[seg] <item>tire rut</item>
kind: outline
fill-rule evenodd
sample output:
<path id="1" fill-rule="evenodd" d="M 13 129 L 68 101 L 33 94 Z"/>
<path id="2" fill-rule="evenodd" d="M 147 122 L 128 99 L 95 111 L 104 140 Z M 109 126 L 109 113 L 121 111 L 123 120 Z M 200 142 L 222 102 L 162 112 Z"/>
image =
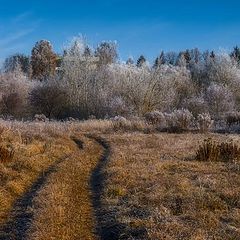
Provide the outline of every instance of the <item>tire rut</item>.
<path id="1" fill-rule="evenodd" d="M 104 191 L 105 183 L 105 177 L 103 172 L 109 160 L 110 160 L 111 150 L 110 144 L 104 139 L 98 136 L 90 135 L 85 136 L 94 140 L 103 147 L 104 150 L 102 155 L 99 160 L 97 165 L 93 171 L 91 177 L 90 181 L 92 194 L 92 203 L 95 211 L 95 215 L 97 223 L 96 230 L 97 234 L 101 240 L 113 240 L 122 239 L 121 234 L 126 226 L 123 225 L 117 222 L 114 212 L 107 210 L 103 205 L 101 199 L 102 195 Z"/>
<path id="2" fill-rule="evenodd" d="M 50 175 L 57 170 L 58 165 L 68 158 L 70 155 L 66 155 L 58 160 L 42 173 L 38 178 L 24 194 L 24 195 L 19 198 L 14 205 L 10 214 L 10 220 L 0 228 L 0 240 L 24 240 L 27 236 L 27 232 L 31 225 L 31 222 L 33 218 L 33 212 L 31 209 L 33 205 L 33 201 L 39 190 L 43 187 L 47 180 Z M 78 145 L 79 149 L 83 149 L 83 142 L 75 137 L 70 138 Z"/>

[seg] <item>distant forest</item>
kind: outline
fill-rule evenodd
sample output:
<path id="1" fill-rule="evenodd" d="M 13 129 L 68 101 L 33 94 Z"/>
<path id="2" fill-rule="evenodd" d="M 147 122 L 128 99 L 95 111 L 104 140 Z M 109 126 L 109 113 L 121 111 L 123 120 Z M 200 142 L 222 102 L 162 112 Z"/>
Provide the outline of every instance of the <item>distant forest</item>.
<path id="1" fill-rule="evenodd" d="M 128 117 L 133 116 L 142 117 L 149 113 L 156 111 L 164 113 L 170 113 L 177 110 L 189 111 L 195 118 L 200 114 L 208 114 L 213 119 L 220 119 L 231 113 L 237 114 L 240 109 L 240 49 L 236 46 L 231 53 L 208 51 L 202 52 L 196 48 L 179 52 L 162 52 L 151 65 L 142 54 L 135 62 L 131 57 L 124 63 L 119 61 L 118 57 L 117 46 L 115 42 L 102 42 L 95 49 L 79 38 L 74 38 L 61 55 L 55 53 L 50 42 L 45 40 L 38 41 L 33 48 L 30 57 L 23 54 L 15 54 L 5 59 L 0 76 L 0 113 L 2 118 L 31 119 L 36 114 L 43 114 L 50 119 L 66 119 L 70 117 L 78 119 L 99 118 L 108 118 L 116 116 Z"/>

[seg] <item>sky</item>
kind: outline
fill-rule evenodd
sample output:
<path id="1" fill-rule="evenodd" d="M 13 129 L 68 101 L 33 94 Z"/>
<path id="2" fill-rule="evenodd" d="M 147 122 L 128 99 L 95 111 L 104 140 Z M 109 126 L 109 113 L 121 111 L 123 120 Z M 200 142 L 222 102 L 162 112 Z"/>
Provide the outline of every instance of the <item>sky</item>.
<path id="1" fill-rule="evenodd" d="M 240 0 L 143 0 L 101 0 L 23 0 L 0 0 L 0 62 L 9 55 L 16 53 L 21 53 L 30 54 L 32 48 L 37 41 L 43 39 L 49 40 L 53 45 L 56 52 L 61 53 L 63 49 L 72 37 L 81 35 L 85 37 L 91 46 L 96 47 L 99 42 L 107 40 L 117 41 L 120 60 L 126 60 L 130 55 L 136 60 L 140 54 L 144 54 L 151 62 L 162 51 L 178 51 L 197 47 L 202 50 L 211 49 L 219 50 L 223 49 L 230 51 L 234 45 L 240 45 Z"/>

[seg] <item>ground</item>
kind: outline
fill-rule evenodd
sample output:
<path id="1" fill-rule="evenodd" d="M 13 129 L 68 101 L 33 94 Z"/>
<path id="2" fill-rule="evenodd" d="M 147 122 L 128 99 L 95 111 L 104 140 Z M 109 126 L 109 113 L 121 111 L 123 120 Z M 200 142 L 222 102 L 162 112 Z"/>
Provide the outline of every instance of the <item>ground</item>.
<path id="1" fill-rule="evenodd" d="M 67 123 L 16 123 L 1 122 L 0 169 L 0 239 L 64 239 L 154 239 L 240 239 L 240 166 L 239 161 L 229 162 L 206 162 L 196 158 L 196 152 L 205 139 L 210 138 L 219 142 L 233 141 L 240 146 L 240 139 L 238 135 L 186 133 L 177 134 L 161 133 L 144 129 L 138 126 L 123 128 L 108 121 L 92 121 L 81 123 L 77 122 Z"/>

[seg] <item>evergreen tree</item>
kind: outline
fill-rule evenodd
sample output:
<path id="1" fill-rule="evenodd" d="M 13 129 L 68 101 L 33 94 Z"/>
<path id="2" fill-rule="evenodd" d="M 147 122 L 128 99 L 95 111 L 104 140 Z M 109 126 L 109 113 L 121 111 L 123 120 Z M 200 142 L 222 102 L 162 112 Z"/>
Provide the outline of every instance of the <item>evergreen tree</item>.
<path id="1" fill-rule="evenodd" d="M 53 51 L 52 46 L 49 41 L 43 40 L 39 41 L 39 43 L 38 41 L 32 50 L 31 61 L 32 73 L 32 77 L 33 79 L 44 80 L 54 75 L 56 71 L 57 61 L 57 56 Z"/>
<path id="2" fill-rule="evenodd" d="M 166 64 L 175 65 L 176 65 L 177 60 L 178 58 L 178 54 L 176 52 L 170 51 L 172 52 L 167 52 L 165 55 L 165 60 Z"/>
<path id="3" fill-rule="evenodd" d="M 5 59 L 3 66 L 5 72 L 12 72 L 16 70 L 20 67 L 20 69 L 23 73 L 28 74 L 29 74 L 30 70 L 30 59 L 29 57 L 24 55 L 25 54 L 15 54 Z"/>
<path id="4" fill-rule="evenodd" d="M 210 56 L 211 59 L 215 59 L 216 55 L 215 55 L 214 51 L 211 51 Z"/>
<path id="5" fill-rule="evenodd" d="M 99 59 L 99 64 L 101 65 L 105 65 L 113 63 L 115 63 L 118 57 L 117 48 L 116 43 L 110 42 L 102 42 L 97 48 L 95 54 Z"/>
<path id="6" fill-rule="evenodd" d="M 236 60 L 236 61 L 240 63 L 240 50 L 238 46 L 234 47 L 233 52 L 229 55 Z"/>
<path id="7" fill-rule="evenodd" d="M 184 53 L 184 57 L 185 59 L 187 64 L 189 64 L 191 60 L 191 55 L 189 50 L 187 49 Z"/>
<path id="8" fill-rule="evenodd" d="M 202 55 L 198 48 L 194 48 L 196 49 L 192 49 L 190 52 L 191 60 L 192 60 L 196 63 L 199 63 L 201 60 Z"/>
<path id="9" fill-rule="evenodd" d="M 157 68 L 162 65 L 165 64 L 165 56 L 163 50 L 160 55 L 161 56 L 159 56 L 156 58 L 154 63 L 153 68 Z"/>
<path id="10" fill-rule="evenodd" d="M 141 67 L 146 63 L 146 59 L 142 54 L 137 61 L 136 67 L 137 65 L 137 67 Z"/>
<path id="11" fill-rule="evenodd" d="M 180 52 L 179 55 L 177 62 L 177 65 L 181 67 L 186 67 L 187 66 L 187 62 L 185 57 L 185 53 L 184 52 Z"/>
<path id="12" fill-rule="evenodd" d="M 86 57 L 90 57 L 92 54 L 91 49 L 88 47 L 90 46 L 86 46 L 84 50 L 83 56 Z"/>
<path id="13" fill-rule="evenodd" d="M 131 57 L 129 58 L 128 59 L 126 62 L 127 65 L 133 65 L 134 63 L 133 57 L 132 59 Z"/>

